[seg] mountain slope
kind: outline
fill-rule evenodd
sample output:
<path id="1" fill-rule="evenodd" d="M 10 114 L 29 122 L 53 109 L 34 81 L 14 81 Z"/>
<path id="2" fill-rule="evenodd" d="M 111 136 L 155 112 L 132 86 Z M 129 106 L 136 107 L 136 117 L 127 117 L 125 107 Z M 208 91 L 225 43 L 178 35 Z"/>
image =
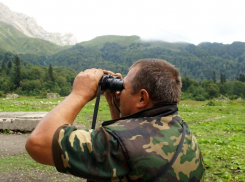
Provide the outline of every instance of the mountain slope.
<path id="1" fill-rule="evenodd" d="M 110 43 L 115 42 L 121 45 L 126 46 L 137 46 L 140 44 L 145 44 L 146 46 L 155 47 L 161 47 L 167 49 L 169 49 L 175 51 L 179 51 L 180 48 L 183 48 L 191 44 L 187 43 L 171 43 L 163 41 L 142 41 L 140 37 L 135 35 L 131 36 L 127 36 L 111 35 L 106 35 L 104 36 L 99 36 L 89 41 L 86 41 L 79 43 L 80 45 L 85 46 L 93 47 L 102 48 L 105 43 L 108 42 Z"/>
<path id="2" fill-rule="evenodd" d="M 0 49 L 6 50 L 16 54 L 27 54 L 25 53 L 40 55 L 50 55 L 58 52 L 67 48 L 68 47 L 62 47 L 48 41 L 43 40 L 39 39 L 33 38 L 28 37 L 21 32 L 16 29 L 12 26 L 3 22 L 0 21 Z"/>
<path id="3" fill-rule="evenodd" d="M 90 68 L 100 68 L 121 73 L 125 75 L 132 64 L 139 59 L 148 58 L 155 58 L 164 59 L 175 65 L 180 71 L 182 76 L 188 76 L 197 80 L 212 79 L 215 73 L 218 80 L 221 74 L 225 76 L 227 80 L 232 80 L 241 74 L 245 74 L 245 43 L 241 42 L 235 42 L 231 44 L 203 43 L 196 45 L 185 43 L 170 43 L 162 41 L 141 41 L 140 37 L 136 36 L 101 36 L 89 41 L 83 42 L 66 48 L 59 46 L 57 46 L 49 42 L 37 39 L 31 39 L 22 34 L 11 26 L 2 23 L 0 30 L 0 49 L 7 49 L 13 52 L 18 53 L 21 58 L 36 65 L 48 65 L 69 67 L 78 71 L 84 70 Z M 1 57 L 7 60 L 8 54 L 0 51 Z"/>
<path id="4" fill-rule="evenodd" d="M 34 18 L 33 18 L 21 13 L 17 13 L 12 11 L 6 6 L 0 2 L 0 21 L 4 22 L 10 25 L 11 25 L 24 34 L 29 37 L 42 39 L 48 41 L 55 43 L 55 44 L 63 46 L 64 45 L 73 45 L 77 43 L 75 36 L 69 33 L 68 34 L 54 33 L 50 33 L 46 31 L 40 26 L 37 23 Z"/>
<path id="5" fill-rule="evenodd" d="M 245 43 L 239 42 L 235 42 L 230 45 L 221 44 L 217 48 L 216 43 L 204 43 L 197 46 L 193 44 L 183 43 L 171 43 L 160 41 L 141 41 L 138 36 L 101 36 L 89 41 L 80 43 L 68 49 L 53 55 L 47 58 L 46 64 L 49 64 L 70 67 L 78 71 L 93 67 L 98 68 L 107 69 L 115 72 L 119 72 L 125 75 L 129 67 L 133 63 L 139 59 L 146 58 L 155 58 L 164 59 L 175 65 L 180 71 L 183 76 L 188 76 L 196 79 L 197 80 L 211 79 L 215 71 L 218 80 L 220 74 L 224 74 L 226 78 L 232 80 L 240 74 L 245 72 Z"/>
<path id="6" fill-rule="evenodd" d="M 235 59 L 239 59 L 240 58 L 245 57 L 245 44 L 244 42 L 240 42 L 236 41 L 231 44 L 213 43 L 202 43 L 197 46 L 199 47 L 206 51 L 211 55 L 215 56 L 219 56 L 223 58 Z"/>
<path id="7" fill-rule="evenodd" d="M 155 57 L 159 54 L 167 55 L 171 52 L 177 52 L 189 45 L 184 43 L 171 43 L 160 41 L 150 42 L 142 41 L 139 36 L 126 36 L 108 35 L 106 36 L 100 36 L 95 38 L 90 41 L 82 42 L 68 49 L 50 56 L 45 62 L 48 64 L 58 65 L 63 66 L 70 67 L 78 71 L 93 67 L 95 67 L 112 70 L 116 72 L 121 72 L 122 74 L 126 74 L 129 66 L 134 62 L 139 59 L 144 58 Z"/>

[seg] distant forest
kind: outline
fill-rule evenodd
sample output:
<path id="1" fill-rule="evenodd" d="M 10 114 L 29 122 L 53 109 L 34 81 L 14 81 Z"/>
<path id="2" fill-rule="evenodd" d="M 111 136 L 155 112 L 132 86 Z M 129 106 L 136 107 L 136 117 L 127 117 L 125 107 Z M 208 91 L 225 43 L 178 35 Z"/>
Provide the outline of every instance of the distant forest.
<path id="1" fill-rule="evenodd" d="M 146 58 L 157 58 L 164 59 L 173 64 L 180 69 L 182 76 L 188 76 L 193 79 L 202 81 L 205 79 L 212 79 L 213 71 L 218 75 L 222 74 L 225 75 L 226 79 L 232 81 L 241 74 L 245 74 L 245 43 L 236 42 L 230 45 L 226 45 L 215 43 L 203 43 L 197 46 L 191 44 L 179 47 L 171 50 L 161 46 L 155 46 L 149 43 L 133 43 L 127 46 L 114 42 L 106 42 L 101 46 L 95 47 L 78 44 L 72 47 L 47 57 L 43 56 L 43 57 L 27 54 L 18 56 L 36 65 L 44 65 L 48 66 L 50 64 L 57 66 L 69 67 L 77 71 L 87 69 L 92 67 L 110 70 L 122 73 L 124 76 L 127 72 L 130 65 L 139 59 Z"/>
<path id="2" fill-rule="evenodd" d="M 14 56 L 13 62 L 11 58 L 7 61 L 3 60 L 1 63 L 1 68 L 0 73 L 1 77 L 0 82 L 0 96 L 4 97 L 6 93 L 15 93 L 23 95 L 36 96 L 45 96 L 46 93 L 53 92 L 58 93 L 62 96 L 68 95 L 71 91 L 73 82 L 75 77 L 78 72 L 72 69 L 63 67 L 54 67 L 50 64 L 47 66 L 40 66 L 34 65 L 24 60 L 21 60 L 18 56 Z M 210 79 L 196 80 L 187 76 L 186 77 L 182 76 L 183 87 L 182 88 L 182 99 L 192 99 L 200 101 L 216 98 L 221 96 L 226 97 L 230 99 L 245 98 L 245 78 L 244 74 L 240 74 L 232 80 L 227 80 L 225 74 L 218 74 L 214 71 L 213 71 Z"/>

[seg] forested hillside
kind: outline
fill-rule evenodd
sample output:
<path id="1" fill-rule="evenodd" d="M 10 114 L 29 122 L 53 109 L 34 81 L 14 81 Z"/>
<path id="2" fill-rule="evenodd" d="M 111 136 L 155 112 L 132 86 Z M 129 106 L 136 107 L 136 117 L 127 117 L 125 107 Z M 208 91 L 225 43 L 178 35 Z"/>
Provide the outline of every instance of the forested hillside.
<path id="1" fill-rule="evenodd" d="M 231 98 L 245 97 L 245 80 L 244 76 L 245 72 L 245 43 L 241 42 L 235 42 L 231 44 L 209 43 L 202 43 L 196 46 L 188 43 L 171 43 L 160 41 L 143 41 L 137 36 L 104 36 L 98 37 L 90 41 L 82 42 L 73 46 L 67 47 L 62 47 L 43 40 L 28 38 L 10 26 L 5 24 L 1 24 L 0 29 L 0 60 L 1 68 L 0 73 L 1 77 L 0 82 L 0 96 L 10 92 L 17 92 L 21 94 L 32 95 L 39 95 L 48 92 L 57 92 L 62 95 L 67 95 L 71 89 L 72 82 L 77 73 L 88 68 L 100 68 L 122 73 L 125 76 L 131 64 L 139 59 L 146 58 L 158 58 L 166 60 L 178 67 L 181 73 L 183 82 L 183 91 L 182 98 L 190 98 L 198 100 L 203 100 L 218 97 L 222 94 Z"/>
<path id="2" fill-rule="evenodd" d="M 214 71 L 218 75 L 224 74 L 227 80 L 232 80 L 240 74 L 245 72 L 245 43 L 239 42 L 235 42 L 232 44 L 228 45 L 213 43 L 203 43 L 197 46 L 185 43 L 171 43 L 173 44 L 162 42 L 146 42 L 140 41 L 139 37 L 135 36 L 129 37 L 127 42 L 123 36 L 121 42 L 116 35 L 117 43 L 111 40 L 113 36 L 107 38 L 110 40 L 102 39 L 106 42 L 101 41 L 102 38 L 89 42 L 78 44 L 68 49 L 50 56 L 46 61 L 47 64 L 60 65 L 70 67 L 78 71 L 93 67 L 107 69 L 124 74 L 126 74 L 128 67 L 134 62 L 139 59 L 146 58 L 157 58 L 164 59 L 170 62 L 180 69 L 182 76 L 188 76 L 197 80 L 211 79 Z"/>
<path id="3" fill-rule="evenodd" d="M 197 80 L 211 79 L 214 71 L 218 75 L 224 74 L 227 80 L 233 80 L 240 74 L 244 74 L 245 70 L 245 43 L 241 42 L 235 42 L 231 44 L 211 43 L 202 43 L 196 46 L 188 43 L 171 43 L 160 41 L 143 41 L 137 36 L 101 36 L 89 41 L 79 43 L 73 46 L 62 47 L 46 41 L 27 37 L 23 34 L 11 26 L 0 21 L 0 61 L 4 60 L 8 61 L 9 53 L 17 54 L 22 59 L 36 65 L 48 66 L 48 65 L 68 67 L 80 71 L 91 67 L 107 69 L 115 72 L 119 72 L 125 75 L 130 65 L 139 59 L 146 58 L 157 58 L 164 59 L 170 62 L 180 69 L 182 76 L 188 76 Z"/>

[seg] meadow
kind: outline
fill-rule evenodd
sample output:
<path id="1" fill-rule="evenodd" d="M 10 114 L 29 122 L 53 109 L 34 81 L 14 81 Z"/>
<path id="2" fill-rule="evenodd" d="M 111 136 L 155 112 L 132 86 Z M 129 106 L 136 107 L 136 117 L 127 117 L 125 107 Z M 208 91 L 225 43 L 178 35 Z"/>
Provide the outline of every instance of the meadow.
<path id="1" fill-rule="evenodd" d="M 202 152 L 206 168 L 205 181 L 245 181 L 245 127 L 244 117 L 245 115 L 245 100 L 218 100 L 200 101 L 182 100 L 179 104 L 179 114 L 188 124 L 198 141 Z M 47 175 L 51 175 L 50 181 L 56 181 L 60 177 L 53 167 L 45 166 L 37 163 L 32 160 L 26 152 L 19 155 L 0 158 L 0 174 L 11 173 L 20 170 L 22 175 L 24 175 L 38 179 L 38 173 L 46 173 Z M 42 99 L 31 97 L 21 97 L 13 99 L 0 98 L 0 112 L 31 111 L 49 111 L 63 100 L 65 98 L 53 99 Z M 77 117 L 75 121 L 85 127 L 90 128 L 94 108 L 95 100 L 93 100 L 84 107 Z M 99 110 L 97 119 L 98 121 L 97 125 L 99 125 L 102 121 L 111 119 L 110 118 L 108 107 L 104 97 L 102 95 L 100 102 Z M 63 181 L 62 179 L 70 181 L 78 181 L 78 178 L 70 177 L 66 178 L 62 177 L 57 181 Z"/>

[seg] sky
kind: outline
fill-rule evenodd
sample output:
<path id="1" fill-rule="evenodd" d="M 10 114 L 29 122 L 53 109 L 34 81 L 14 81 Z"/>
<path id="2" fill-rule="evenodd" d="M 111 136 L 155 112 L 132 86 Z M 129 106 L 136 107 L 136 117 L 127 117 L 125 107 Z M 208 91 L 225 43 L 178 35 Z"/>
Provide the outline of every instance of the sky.
<path id="1" fill-rule="evenodd" d="M 49 32 L 68 33 L 74 34 L 79 42 L 90 40 L 98 36 L 107 35 L 120 35 L 125 36 L 136 35 L 140 36 L 143 40 L 158 40 L 170 42 L 185 42 L 192 43 L 196 45 L 202 42 L 216 42 L 226 44 L 230 44 L 236 41 L 245 42 L 245 16 L 244 14 L 245 0 L 0 0 L 3 4 L 7 6 L 13 11 L 25 14 L 35 19 L 39 25 Z"/>

